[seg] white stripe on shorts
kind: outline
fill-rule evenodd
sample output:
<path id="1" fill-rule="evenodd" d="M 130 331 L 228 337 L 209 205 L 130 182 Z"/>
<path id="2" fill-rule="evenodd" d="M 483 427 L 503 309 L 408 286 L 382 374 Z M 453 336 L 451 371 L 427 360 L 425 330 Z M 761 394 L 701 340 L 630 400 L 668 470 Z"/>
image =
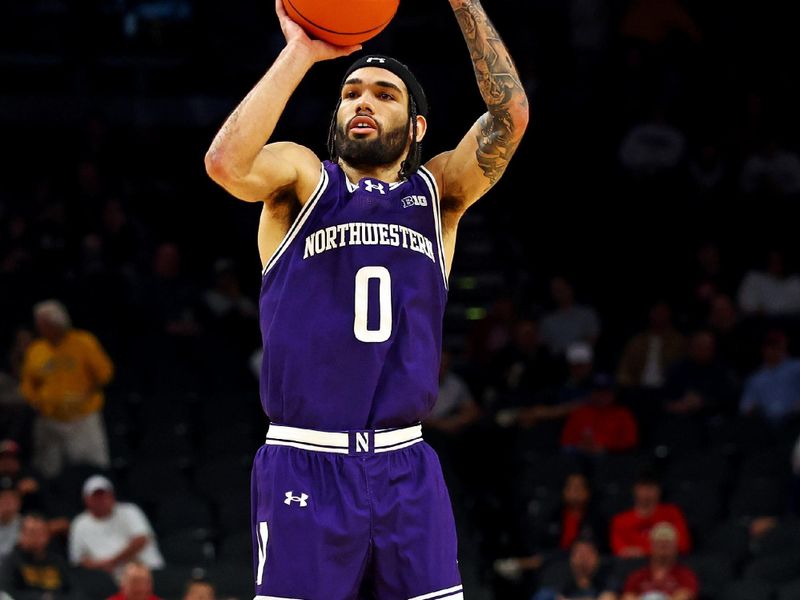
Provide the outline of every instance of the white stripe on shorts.
<path id="1" fill-rule="evenodd" d="M 458 585 L 453 587 L 436 591 L 408 599 L 411 600 L 430 600 L 435 598 L 437 600 L 463 600 L 463 585 Z"/>
<path id="2" fill-rule="evenodd" d="M 259 595 L 254 597 L 254 600 L 300 600 L 302 599 L 292 598 L 283 597 L 267 596 L 263 596 Z"/>

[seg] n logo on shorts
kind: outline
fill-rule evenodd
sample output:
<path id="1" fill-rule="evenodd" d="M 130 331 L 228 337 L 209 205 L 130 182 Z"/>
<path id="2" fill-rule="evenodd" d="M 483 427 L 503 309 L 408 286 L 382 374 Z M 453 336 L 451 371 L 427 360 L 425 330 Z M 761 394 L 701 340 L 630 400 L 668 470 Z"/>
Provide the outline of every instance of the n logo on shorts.
<path id="1" fill-rule="evenodd" d="M 298 502 L 300 507 L 307 507 L 308 503 L 309 495 L 302 493 L 298 496 L 294 495 L 293 491 L 286 491 L 285 495 L 284 505 L 290 506 L 294 502 Z"/>

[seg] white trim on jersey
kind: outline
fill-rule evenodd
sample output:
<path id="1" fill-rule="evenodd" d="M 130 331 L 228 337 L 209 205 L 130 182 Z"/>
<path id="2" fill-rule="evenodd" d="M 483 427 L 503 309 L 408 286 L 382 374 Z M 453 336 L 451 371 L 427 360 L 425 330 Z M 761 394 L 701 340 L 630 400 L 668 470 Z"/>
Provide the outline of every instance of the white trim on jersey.
<path id="1" fill-rule="evenodd" d="M 327 432 L 293 427 L 275 424 L 271 424 L 266 437 L 265 445 L 289 446 L 313 451 L 343 454 L 348 454 L 350 450 L 350 432 Z M 422 441 L 422 431 L 421 424 L 399 429 L 374 431 L 374 453 L 382 453 L 401 449 Z"/>
<path id="2" fill-rule="evenodd" d="M 441 215 L 441 210 L 438 186 L 432 173 L 423 166 L 419 168 L 420 174 L 429 189 L 432 196 L 432 205 L 434 221 L 436 232 L 439 257 L 445 288 L 449 288 L 444 249 Z"/>
<path id="3" fill-rule="evenodd" d="M 316 188 L 304 205 L 300 211 L 281 242 L 262 270 L 262 276 L 264 276 L 269 272 L 297 235 L 315 206 L 317 202 L 327 187 L 329 181 L 329 177 L 323 165 L 321 168 L 321 173 L 319 181 Z"/>
<path id="4" fill-rule="evenodd" d="M 440 590 L 408 599 L 410 600 L 463 600 L 463 585 L 458 585 L 450 588 Z"/>
<path id="5" fill-rule="evenodd" d="M 254 600 L 300 600 L 302 599 L 294 598 L 282 597 L 258 595 L 254 597 Z"/>

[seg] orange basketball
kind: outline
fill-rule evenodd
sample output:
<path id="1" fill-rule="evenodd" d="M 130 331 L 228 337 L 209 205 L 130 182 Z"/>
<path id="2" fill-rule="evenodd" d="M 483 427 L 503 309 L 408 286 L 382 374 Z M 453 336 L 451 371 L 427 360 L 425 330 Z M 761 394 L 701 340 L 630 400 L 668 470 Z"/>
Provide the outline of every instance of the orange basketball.
<path id="1" fill-rule="evenodd" d="M 397 11 L 399 0 L 282 0 L 288 15 L 302 27 L 310 36 L 327 41 L 335 45 L 346 46 L 358 44 L 375 36 L 387 26 Z"/>

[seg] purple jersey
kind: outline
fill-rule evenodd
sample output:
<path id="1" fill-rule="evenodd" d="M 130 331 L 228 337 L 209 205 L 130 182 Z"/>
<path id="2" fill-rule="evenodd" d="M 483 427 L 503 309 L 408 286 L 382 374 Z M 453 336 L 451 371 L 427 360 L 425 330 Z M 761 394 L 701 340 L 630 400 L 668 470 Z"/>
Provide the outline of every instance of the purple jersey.
<path id="1" fill-rule="evenodd" d="M 433 175 L 422 167 L 408 180 L 391 184 L 366 177 L 353 185 L 338 165 L 325 161 L 317 187 L 264 269 L 260 299 L 260 319 L 264 350 L 260 386 L 263 407 L 272 421 L 290 426 L 331 431 L 403 427 L 422 420 L 432 408 L 437 395 L 443 319 L 447 290 L 439 199 Z"/>

